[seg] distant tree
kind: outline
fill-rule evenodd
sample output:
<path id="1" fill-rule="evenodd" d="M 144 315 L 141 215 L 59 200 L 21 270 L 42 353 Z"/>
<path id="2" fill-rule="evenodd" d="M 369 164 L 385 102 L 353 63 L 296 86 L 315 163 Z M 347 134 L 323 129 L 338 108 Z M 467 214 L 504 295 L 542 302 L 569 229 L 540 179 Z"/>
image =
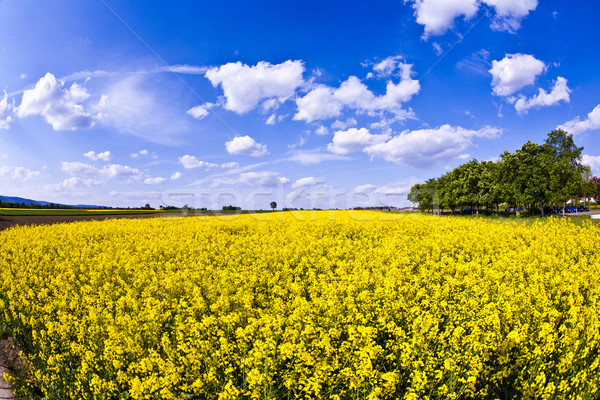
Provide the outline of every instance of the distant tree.
<path id="1" fill-rule="evenodd" d="M 274 201 L 273 200 L 270 204 L 270 206 L 274 211 L 277 207 L 277 203 Z"/>

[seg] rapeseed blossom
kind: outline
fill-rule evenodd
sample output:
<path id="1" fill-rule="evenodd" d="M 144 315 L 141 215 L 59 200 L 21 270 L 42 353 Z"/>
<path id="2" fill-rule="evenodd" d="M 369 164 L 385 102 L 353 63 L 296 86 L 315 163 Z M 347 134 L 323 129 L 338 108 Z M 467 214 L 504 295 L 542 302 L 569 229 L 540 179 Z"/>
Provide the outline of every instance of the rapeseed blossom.
<path id="1" fill-rule="evenodd" d="M 560 219 L 528 226 L 468 219 L 397 215 L 372 212 L 306 212 L 227 216 L 83 222 L 48 226 L 14 227 L 0 233 L 0 324 L 7 327 L 30 365 L 34 381 L 49 399 L 240 399 L 321 398 L 328 399 L 552 399 L 567 398 L 596 399 L 600 394 L 600 228 L 589 223 L 580 227 Z"/>

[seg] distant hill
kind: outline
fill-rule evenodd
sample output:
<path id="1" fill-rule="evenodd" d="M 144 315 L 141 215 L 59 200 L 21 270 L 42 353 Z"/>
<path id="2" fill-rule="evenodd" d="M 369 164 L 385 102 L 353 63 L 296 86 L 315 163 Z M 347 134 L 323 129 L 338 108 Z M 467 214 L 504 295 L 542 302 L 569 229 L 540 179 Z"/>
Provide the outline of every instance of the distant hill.
<path id="1" fill-rule="evenodd" d="M 4 196 L 0 195 L 0 201 L 5 202 L 16 203 L 28 205 L 32 204 L 35 205 L 47 206 L 51 204 L 62 206 L 72 207 L 77 208 L 102 208 L 102 206 L 94 205 L 85 205 L 81 204 L 77 205 L 69 205 L 58 203 L 54 203 L 45 201 L 41 201 L 24 198 L 18 197 Z"/>

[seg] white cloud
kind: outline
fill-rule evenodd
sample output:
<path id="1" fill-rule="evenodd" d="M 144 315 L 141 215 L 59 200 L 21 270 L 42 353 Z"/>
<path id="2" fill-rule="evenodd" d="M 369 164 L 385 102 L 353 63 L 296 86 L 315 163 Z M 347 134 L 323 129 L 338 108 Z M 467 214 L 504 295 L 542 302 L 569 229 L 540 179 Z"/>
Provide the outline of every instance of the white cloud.
<path id="1" fill-rule="evenodd" d="M 88 128 L 94 125 L 94 121 L 92 116 L 84 107 L 83 103 L 90 95 L 86 88 L 80 86 L 75 82 L 68 89 L 64 87 L 64 83 L 57 81 L 52 73 L 48 73 L 37 82 L 35 88 L 24 91 L 21 103 L 17 109 L 17 113 L 20 118 L 33 115 L 41 115 L 47 123 L 51 125 L 54 130 L 72 130 L 84 128 Z"/>
<path id="2" fill-rule="evenodd" d="M 237 136 L 230 141 L 226 141 L 225 145 L 227 152 L 231 154 L 244 154 L 249 155 L 255 157 L 259 157 L 268 154 L 267 147 L 266 145 L 258 143 L 252 138 L 246 135 L 247 136 Z"/>
<path id="3" fill-rule="evenodd" d="M 344 107 L 371 114 L 381 111 L 387 111 L 403 117 L 410 113 L 401 108 L 402 103 L 408 102 L 412 97 L 420 91 L 420 82 L 411 78 L 413 65 L 400 63 L 401 75 L 400 83 L 394 84 L 391 80 L 387 82 L 385 95 L 376 96 L 355 76 L 351 76 L 336 89 L 323 85 L 314 88 L 303 97 L 296 99 L 298 110 L 292 119 L 310 122 L 339 116 Z"/>
<path id="4" fill-rule="evenodd" d="M 325 135 L 329 133 L 329 129 L 322 125 L 320 125 L 315 131 L 316 134 L 319 135 Z"/>
<path id="5" fill-rule="evenodd" d="M 41 172 L 39 171 L 32 170 L 28 168 L 22 167 L 16 167 L 2 166 L 0 169 L 0 177 L 3 177 L 12 179 L 25 180 L 41 177 Z"/>
<path id="6" fill-rule="evenodd" d="M 363 184 L 365 185 L 360 185 L 355 187 L 354 190 L 355 193 L 360 193 L 371 192 L 378 188 L 377 187 L 377 186 L 370 184 Z"/>
<path id="7" fill-rule="evenodd" d="M 78 162 L 61 162 L 61 169 L 66 172 L 72 175 L 86 175 L 100 178 L 111 179 L 120 176 L 129 176 L 137 178 L 141 178 L 143 174 L 139 169 L 130 167 L 125 165 L 115 164 L 110 164 L 101 168 L 97 168 L 89 164 Z"/>
<path id="8" fill-rule="evenodd" d="M 172 180 L 177 180 L 181 178 L 182 176 L 181 172 L 178 171 L 174 173 L 170 176 L 171 181 Z"/>
<path id="9" fill-rule="evenodd" d="M 182 166 L 186 169 L 201 168 L 205 168 L 207 169 L 220 167 L 221 168 L 235 168 L 239 166 L 239 163 L 235 162 L 229 162 L 220 164 L 216 163 L 207 162 L 199 159 L 195 156 L 190 155 L 186 155 L 179 157 L 179 161 Z M 174 179 L 179 179 L 177 178 L 171 178 Z"/>
<path id="10" fill-rule="evenodd" d="M 103 181 L 95 179 L 82 179 L 78 177 L 72 177 L 68 178 L 65 178 L 61 183 L 55 184 L 46 185 L 46 189 L 52 191 L 57 192 L 70 191 L 78 189 L 84 187 L 93 187 L 100 186 L 106 184 Z"/>
<path id="11" fill-rule="evenodd" d="M 274 125 L 275 123 L 276 116 L 275 114 L 271 114 L 267 119 L 265 122 L 268 125 Z"/>
<path id="12" fill-rule="evenodd" d="M 5 90 L 4 95 L 2 99 L 0 99 L 0 129 L 9 129 L 12 125 L 14 121 L 13 115 L 14 106 L 14 102 L 9 104 L 8 99 L 9 98 Z"/>
<path id="13" fill-rule="evenodd" d="M 478 11 L 483 3 L 484 4 L 494 9 L 495 13 L 491 28 L 495 30 L 502 30 L 514 32 L 520 28 L 521 20 L 537 7 L 537 0 L 480 0 L 457 0 L 405 0 L 405 2 L 412 2 L 412 6 L 415 10 L 416 22 L 424 26 L 424 32 L 423 36 L 426 40 L 429 36 L 443 34 L 454 25 L 454 20 L 459 17 L 464 17 L 466 20 L 472 18 Z"/>
<path id="14" fill-rule="evenodd" d="M 94 161 L 101 160 L 105 161 L 109 161 L 111 157 L 111 155 L 110 151 L 100 152 L 102 153 L 97 153 L 94 151 L 90 151 L 88 152 L 83 154 L 83 156 L 90 159 Z"/>
<path id="15" fill-rule="evenodd" d="M 201 120 L 210 114 L 209 110 L 215 106 L 215 104 L 213 103 L 206 102 L 206 103 L 194 107 L 188 110 L 186 113 L 197 119 Z"/>
<path id="16" fill-rule="evenodd" d="M 155 159 L 159 157 L 157 155 L 155 152 L 151 152 L 146 149 L 143 149 L 135 153 L 131 153 L 130 156 L 131 158 L 136 159 L 136 158 L 149 156 Z"/>
<path id="17" fill-rule="evenodd" d="M 482 0 L 482 2 L 495 9 L 495 17 L 491 25 L 492 29 L 514 32 L 520 28 L 521 20 L 529 14 L 529 12 L 535 10 L 539 0 Z"/>
<path id="18" fill-rule="evenodd" d="M 214 179 L 211 186 L 216 187 L 227 185 L 243 185 L 253 187 L 264 187 L 287 183 L 291 180 L 274 171 L 263 171 L 257 172 L 251 171 L 240 173 L 237 177 L 225 178 L 218 178 Z"/>
<path id="19" fill-rule="evenodd" d="M 225 108 L 241 115 L 253 109 L 263 100 L 275 98 L 282 101 L 293 95 L 295 91 L 303 82 L 302 74 L 305 70 L 303 62 L 298 60 L 294 61 L 289 60 L 280 64 L 273 65 L 267 62 L 262 61 L 253 66 L 249 66 L 240 62 L 232 63 L 209 69 L 205 75 L 214 87 L 221 86 L 226 98 Z"/>
<path id="20" fill-rule="evenodd" d="M 163 183 L 168 180 L 167 179 L 163 177 L 148 177 L 142 182 L 145 184 L 159 184 Z"/>
<path id="21" fill-rule="evenodd" d="M 206 73 L 208 69 L 207 67 L 190 65 L 186 64 L 177 64 L 175 65 L 167 66 L 159 68 L 161 71 L 172 72 L 184 74 L 201 75 Z"/>
<path id="22" fill-rule="evenodd" d="M 331 143 L 327 147 L 328 150 L 333 153 L 339 155 L 346 155 L 356 151 L 360 151 L 370 146 L 384 142 L 390 138 L 390 134 L 370 134 L 366 128 L 351 128 L 345 131 L 339 131 L 335 132 Z"/>
<path id="23" fill-rule="evenodd" d="M 396 195 L 405 194 L 409 193 L 412 185 L 408 184 L 394 184 L 392 185 L 385 185 L 377 187 L 374 192 L 378 194 L 391 195 Z"/>
<path id="24" fill-rule="evenodd" d="M 334 97 L 334 89 L 324 85 L 320 85 L 311 91 L 303 97 L 299 97 L 296 101 L 298 109 L 297 113 L 293 117 L 294 120 L 305 120 L 306 122 L 340 116 L 343 105 L 339 100 Z"/>
<path id="25" fill-rule="evenodd" d="M 155 143 L 173 144 L 176 136 L 187 129 L 187 119 L 180 117 L 181 110 L 175 107 L 175 102 L 170 102 L 163 98 L 163 94 L 158 92 L 153 89 L 159 86 L 166 90 L 172 89 L 167 82 L 158 82 L 148 83 L 148 76 L 142 75 L 130 75 L 122 79 L 112 82 L 106 89 L 106 93 L 95 107 L 98 114 L 96 119 L 100 123 L 113 128 L 118 132 L 130 134 Z"/>
<path id="26" fill-rule="evenodd" d="M 435 129 L 424 129 L 412 131 L 406 131 L 384 142 L 377 143 L 364 148 L 365 152 L 373 158 L 382 158 L 387 161 L 419 168 L 428 168 L 436 164 L 459 157 L 470 144 L 474 137 L 492 139 L 497 137 L 501 131 L 496 128 L 487 126 L 478 130 L 470 130 L 459 127 L 453 127 L 447 124 Z"/>
<path id="27" fill-rule="evenodd" d="M 424 32 L 423 37 L 427 38 L 432 35 L 439 35 L 444 34 L 447 30 L 453 26 L 455 18 L 462 16 L 468 19 L 474 16 L 479 8 L 478 0 L 414 0 L 412 6 L 415 10 L 416 22 L 424 26 Z"/>
<path id="28" fill-rule="evenodd" d="M 518 91 L 525 86 L 533 84 L 537 76 L 541 74 L 546 68 L 545 64 L 531 55 L 523 54 L 508 54 L 500 61 L 492 60 L 492 67 L 489 71 L 493 77 L 492 82 L 493 94 L 500 96 L 508 96 Z"/>
<path id="29" fill-rule="evenodd" d="M 562 101 L 569 103 L 570 99 L 570 94 L 571 90 L 568 88 L 566 79 L 559 76 L 557 79 L 551 92 L 549 93 L 540 88 L 538 94 L 528 99 L 524 96 L 520 95 L 518 99 L 509 99 L 509 101 L 514 101 L 515 108 L 519 114 L 527 113 L 528 110 L 532 108 L 544 107 L 554 105 Z"/>
<path id="30" fill-rule="evenodd" d="M 566 131 L 571 134 L 576 135 L 583 133 L 590 130 L 596 130 L 600 129 L 600 103 L 589 113 L 586 119 L 581 120 L 579 116 L 574 119 L 564 123 L 564 124 L 557 127 Z"/>
<path id="31" fill-rule="evenodd" d="M 317 149 L 318 150 L 310 150 L 298 151 L 294 153 L 289 157 L 284 160 L 294 161 L 303 165 L 315 165 L 325 161 L 340 160 L 349 160 L 350 158 L 344 155 L 333 154 L 328 152 L 323 152 Z"/>
<path id="32" fill-rule="evenodd" d="M 590 167 L 594 175 L 600 175 L 600 155 L 596 156 L 593 156 L 585 154 L 582 157 L 582 164 L 586 165 Z"/>
<path id="33" fill-rule="evenodd" d="M 279 173 L 270 171 L 254 172 L 252 171 L 239 174 L 239 182 L 242 183 L 253 186 L 264 186 L 271 185 L 279 183 L 284 184 L 289 182 L 289 179 L 280 175 Z"/>
<path id="34" fill-rule="evenodd" d="M 331 125 L 331 128 L 334 129 L 342 130 L 357 125 L 357 123 L 356 119 L 352 118 L 347 118 L 346 121 L 342 121 L 338 120 L 334 121 Z"/>
<path id="35" fill-rule="evenodd" d="M 393 75 L 402 75 L 406 68 L 411 68 L 411 64 L 406 64 L 401 60 L 403 60 L 402 56 L 390 56 L 377 63 L 373 66 L 373 70 L 378 78 L 387 78 Z M 400 71 L 400 73 L 397 72 Z"/>
<path id="36" fill-rule="evenodd" d="M 179 162 L 183 165 L 183 167 L 187 169 L 200 168 L 213 168 L 218 166 L 218 164 L 204 161 L 198 159 L 194 156 L 187 154 L 179 158 Z"/>
<path id="37" fill-rule="evenodd" d="M 313 186 L 323 182 L 322 181 L 316 178 L 311 176 L 312 177 L 305 177 L 297 180 L 292 184 L 292 188 L 298 188 L 300 187 Z"/>

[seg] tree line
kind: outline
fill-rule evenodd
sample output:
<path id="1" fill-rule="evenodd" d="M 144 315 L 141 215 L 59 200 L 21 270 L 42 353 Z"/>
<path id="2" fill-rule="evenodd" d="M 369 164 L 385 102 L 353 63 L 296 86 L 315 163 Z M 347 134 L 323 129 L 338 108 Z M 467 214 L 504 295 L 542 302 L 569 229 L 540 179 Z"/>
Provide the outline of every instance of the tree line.
<path id="1" fill-rule="evenodd" d="M 505 151 L 497 161 L 479 161 L 474 159 L 437 178 L 428 179 L 425 183 L 413 185 L 407 197 L 412 203 L 418 203 L 421 210 L 449 210 L 453 213 L 459 210 L 469 209 L 473 212 L 485 211 L 498 213 L 501 203 L 515 207 L 522 206 L 534 214 L 540 213 L 544 217 L 544 208 L 552 205 L 564 207 L 571 200 L 591 198 L 600 199 L 600 181 L 598 177 L 592 176 L 590 168 L 582 164 L 581 160 L 583 148 L 575 145 L 572 135 L 560 129 L 551 131 L 542 145 L 529 141 L 512 153 Z"/>

